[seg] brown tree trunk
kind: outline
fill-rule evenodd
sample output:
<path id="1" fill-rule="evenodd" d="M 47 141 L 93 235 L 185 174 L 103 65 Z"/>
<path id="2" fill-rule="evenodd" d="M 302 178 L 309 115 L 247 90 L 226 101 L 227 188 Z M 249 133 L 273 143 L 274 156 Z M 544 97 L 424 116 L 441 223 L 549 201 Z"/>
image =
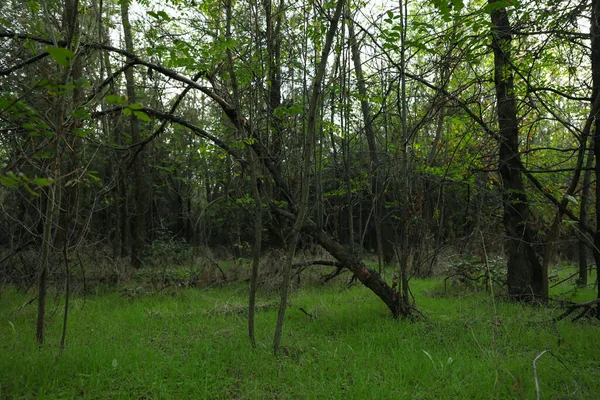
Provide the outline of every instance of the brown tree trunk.
<path id="1" fill-rule="evenodd" d="M 140 151 L 133 163 L 133 170 L 135 189 L 135 219 L 132 245 L 131 264 L 136 268 L 141 268 L 142 259 L 141 259 L 145 241 L 146 211 L 146 191 L 144 175 L 143 159 L 143 151 Z M 134 52 L 133 39 L 129 17 L 129 4 L 126 0 L 121 3 L 121 14 L 126 50 L 132 53 Z M 135 87 L 134 73 L 132 68 L 128 68 L 125 72 L 128 101 L 131 105 L 137 102 Z M 138 119 L 132 114 L 130 118 L 131 139 L 134 144 L 140 142 L 140 132 Z"/>
<path id="2" fill-rule="evenodd" d="M 522 178 L 519 150 L 519 129 L 517 117 L 513 74 L 510 56 L 510 51 L 512 36 L 508 13 L 505 8 L 498 8 L 491 13 L 492 30 L 492 47 L 494 52 L 495 82 L 499 131 L 499 168 L 503 185 L 504 225 L 507 236 L 506 243 L 508 278 L 508 291 L 510 296 L 518 300 L 531 301 L 535 299 L 545 299 L 547 295 L 544 282 L 544 271 L 533 245 L 536 235 L 529 223 L 530 214 L 528 201 Z M 499 0 L 489 0 L 490 5 Z"/>
<path id="3" fill-rule="evenodd" d="M 260 261 L 262 238 L 262 208 L 258 184 L 257 171 L 259 167 L 259 162 L 253 161 L 251 171 L 251 183 L 255 209 L 254 222 L 255 233 L 254 242 L 252 249 L 252 269 L 249 288 L 249 300 L 248 329 L 249 335 L 252 346 L 256 348 L 255 329 L 255 308 L 258 274 Z M 253 155 L 249 149 L 249 158 L 252 159 Z"/>
<path id="4" fill-rule="evenodd" d="M 40 257 L 40 268 L 38 280 L 38 309 L 36 331 L 36 338 L 40 345 L 44 342 L 47 286 L 50 252 L 55 237 L 60 236 L 62 242 L 66 241 L 66 227 L 68 220 L 58 226 L 60 234 L 53 235 L 52 230 L 57 215 L 61 209 L 61 184 L 59 180 L 61 173 L 62 148 L 63 134 L 65 129 L 66 97 L 65 93 L 57 96 L 53 107 L 55 124 L 54 141 L 52 149 L 52 164 L 51 175 L 54 181 L 52 185 L 47 189 L 46 206 Z M 75 34 L 77 23 L 78 0 L 65 0 L 63 5 L 62 30 L 66 38 L 67 48 L 73 47 L 71 42 Z M 67 84 L 72 73 L 69 67 L 59 68 L 62 83 Z M 79 65 L 74 67 L 75 71 L 81 73 L 81 63 L 76 60 Z M 74 99 L 81 96 L 80 89 L 72 94 Z"/>
<path id="5" fill-rule="evenodd" d="M 592 53 L 591 57 L 592 65 L 592 79 L 593 83 L 592 98 L 592 103 L 595 103 L 596 99 L 599 94 L 600 88 L 600 0 L 592 0 L 591 23 L 591 41 Z M 600 277 L 600 185 L 597 181 L 595 188 L 596 201 L 595 205 L 596 219 L 596 230 L 594 236 L 594 256 L 596 264 L 597 278 Z M 600 179 L 600 119 L 596 118 L 593 140 L 594 145 L 595 169 L 596 180 Z M 600 284 L 598 284 L 598 298 L 600 298 Z M 600 311 L 596 314 L 600 316 Z"/>
<path id="6" fill-rule="evenodd" d="M 307 219 L 302 227 L 302 231 L 310 235 L 328 252 L 340 262 L 356 276 L 358 280 L 372 291 L 384 302 L 391 312 L 394 318 L 409 315 L 410 311 L 409 305 L 403 301 L 402 297 L 397 295 L 395 291 L 386 283 L 378 272 L 367 267 L 357 255 L 351 252 L 345 247 L 331 238 L 331 236 L 321 229 L 311 220 Z"/>
<path id="7" fill-rule="evenodd" d="M 387 261 L 385 255 L 382 228 L 383 221 L 382 220 L 385 203 L 384 192 L 382 182 L 381 172 L 375 135 L 375 130 L 373 126 L 373 119 L 369 103 L 367 99 L 368 96 L 364 74 L 362 70 L 362 65 L 358 43 L 353 24 L 347 11 L 347 17 L 352 55 L 352 59 L 357 81 L 356 83 L 360 98 L 361 107 L 370 159 L 371 190 L 373 198 L 374 216 L 373 220 L 375 229 L 379 267 L 379 271 L 381 274 L 383 264 Z"/>
<path id="8" fill-rule="evenodd" d="M 60 206 L 56 204 L 57 194 L 57 184 L 55 180 L 55 183 L 47 189 L 49 192 L 46 199 L 46 208 L 42 240 L 42 244 L 40 256 L 40 271 L 38 279 L 38 307 L 37 314 L 36 337 L 39 344 L 43 344 L 44 340 L 46 305 L 47 284 L 49 265 L 49 260 L 52 237 L 52 227 L 54 224 L 56 210 Z M 58 147 L 56 144 L 54 154 L 55 162 L 53 174 L 54 179 L 58 178 L 60 171 L 60 158 L 57 153 Z M 56 143 L 58 144 L 60 140 L 56 139 Z"/>
<path id="9" fill-rule="evenodd" d="M 588 225 L 588 213 L 590 198 L 592 172 L 594 157 L 593 146 L 588 152 L 582 186 L 583 186 L 580 202 L 579 226 L 580 234 L 585 237 L 578 240 L 578 254 L 579 270 L 578 285 L 587 285 L 588 256 L 588 246 L 585 240 L 587 238 L 586 229 Z M 592 137 L 591 145 L 594 146 L 594 140 Z"/>

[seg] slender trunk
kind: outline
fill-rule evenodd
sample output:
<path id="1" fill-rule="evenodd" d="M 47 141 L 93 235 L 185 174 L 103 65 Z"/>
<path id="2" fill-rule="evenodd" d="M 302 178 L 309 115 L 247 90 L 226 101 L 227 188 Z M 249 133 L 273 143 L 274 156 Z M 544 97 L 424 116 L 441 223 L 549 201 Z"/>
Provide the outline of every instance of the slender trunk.
<path id="1" fill-rule="evenodd" d="M 140 151 L 133 163 L 133 170 L 135 189 L 134 201 L 135 203 L 135 219 L 131 259 L 132 265 L 136 268 L 141 268 L 142 262 L 142 255 L 145 239 L 146 211 L 146 193 L 143 162 L 143 151 Z M 129 20 L 129 2 L 124 0 L 121 4 L 121 14 L 125 43 L 126 50 L 132 53 L 134 52 L 133 37 L 131 27 Z M 132 104 L 137 102 L 135 87 L 134 72 L 132 68 L 128 68 L 125 72 L 127 94 L 129 103 Z M 140 133 L 139 122 L 136 116 L 132 114 L 129 118 L 130 126 L 131 139 L 134 144 L 140 142 Z"/>
<path id="2" fill-rule="evenodd" d="M 38 306 L 37 319 L 36 338 L 40 345 L 44 343 L 45 316 L 46 308 L 47 281 L 48 277 L 50 249 L 53 241 L 52 228 L 54 224 L 56 210 L 61 207 L 57 203 L 57 182 L 60 172 L 60 156 L 58 152 L 60 140 L 60 132 L 56 133 L 54 152 L 54 169 L 52 174 L 55 182 L 47 189 L 49 192 L 46 199 L 46 208 L 40 257 L 40 270 L 38 284 Z M 58 120 L 62 121 L 62 114 L 61 112 Z"/>
<path id="3" fill-rule="evenodd" d="M 36 332 L 36 338 L 40 346 L 44 341 L 47 286 L 49 267 L 50 248 L 54 238 L 52 232 L 52 228 L 55 223 L 56 215 L 61 209 L 60 203 L 62 198 L 59 179 L 61 175 L 61 170 L 63 131 L 65 130 L 64 119 L 66 111 L 66 94 L 60 94 L 56 99 L 54 106 L 54 123 L 56 128 L 52 152 L 53 161 L 52 177 L 54 182 L 48 189 L 49 193 L 47 194 L 45 216 L 42 238 L 42 246 L 40 254 L 40 269 L 38 281 L 38 310 Z M 67 47 L 72 47 L 71 42 L 76 34 L 78 8 L 79 0 L 65 0 L 63 7 L 62 25 L 61 27 L 66 39 Z M 60 68 L 62 73 L 61 80 L 65 85 L 71 76 L 71 67 Z M 63 230 L 60 234 L 63 245 L 66 245 L 66 227 L 64 223 L 58 226 L 58 231 Z M 74 65 L 74 70 L 81 72 L 81 61 L 75 60 L 79 65 Z M 82 96 L 79 89 L 73 93 L 74 100 Z"/>
<path id="4" fill-rule="evenodd" d="M 545 288 L 543 268 L 533 246 L 536 235 L 529 223 L 530 214 L 528 201 L 522 179 L 519 149 L 519 131 L 514 90 L 514 81 L 510 53 L 512 36 L 508 13 L 504 7 L 493 11 L 491 15 L 492 29 L 492 46 L 494 53 L 495 81 L 500 144 L 499 168 L 503 183 L 504 225 L 507 236 L 506 240 L 508 279 L 508 294 L 517 300 L 528 301 L 548 298 Z M 489 0 L 491 5 L 499 0 Z"/>
<path id="5" fill-rule="evenodd" d="M 364 74 L 362 70 L 362 65 L 359 47 L 353 24 L 348 11 L 347 12 L 347 17 L 352 55 L 352 59 L 357 81 L 356 83 L 360 98 L 361 108 L 365 129 L 365 134 L 369 151 L 371 180 L 371 190 L 373 198 L 373 203 L 374 215 L 373 220 L 375 229 L 378 255 L 379 270 L 380 274 L 385 260 L 384 253 L 384 246 L 382 234 L 382 220 L 385 203 L 384 192 L 382 184 L 380 164 L 379 160 L 372 115 L 370 107 Z"/>
<path id="6" fill-rule="evenodd" d="M 591 41 L 592 53 L 591 57 L 592 67 L 592 104 L 600 93 L 600 0 L 592 0 L 591 23 Z M 594 256 L 596 264 L 597 276 L 598 280 L 600 276 L 600 184 L 596 184 L 595 189 L 596 201 L 595 205 L 596 219 L 596 231 L 594 235 Z M 593 140 L 594 145 L 595 169 L 596 180 L 600 179 L 600 119 L 596 118 Z M 600 284 L 598 284 L 598 298 L 600 298 Z M 600 316 L 600 311 L 596 314 Z"/>
<path id="7" fill-rule="evenodd" d="M 283 329 L 283 325 L 287 304 L 289 284 L 291 277 L 292 264 L 298 236 L 304 225 L 308 213 L 309 201 L 311 164 L 314 139 L 316 133 L 318 109 L 320 102 L 322 82 L 326 73 L 327 60 L 333 41 L 337 29 L 337 25 L 341 15 L 345 0 L 338 0 L 334 14 L 331 20 L 322 52 L 317 71 L 312 84 L 309 107 L 308 120 L 303 152 L 302 179 L 302 191 L 298 214 L 297 214 L 292 233 L 289 239 L 287 253 L 287 258 L 282 281 L 281 298 L 274 338 L 273 350 L 276 355 L 279 348 Z"/>
<path id="8" fill-rule="evenodd" d="M 65 300 L 63 320 L 63 326 L 60 345 L 60 351 L 64 350 L 66 342 L 66 337 L 68 317 L 69 308 L 70 290 L 70 268 L 67 250 L 67 241 L 63 245 L 63 259 L 65 266 L 66 279 L 65 294 Z"/>
<path id="9" fill-rule="evenodd" d="M 585 236 L 587 239 L 586 229 L 588 222 L 588 213 L 590 197 L 590 193 L 594 155 L 593 148 L 592 146 L 588 152 L 586 164 L 586 168 L 583 179 L 583 185 L 580 203 L 580 219 L 579 226 L 580 234 Z M 587 254 L 588 251 L 585 239 L 580 239 L 578 243 L 579 273 L 578 284 L 583 285 L 587 285 L 587 271 L 588 267 Z M 593 147 L 593 138 L 592 140 L 592 145 Z"/>
<path id="10" fill-rule="evenodd" d="M 404 304 L 408 304 L 408 296 L 409 290 L 407 273 L 408 269 L 409 251 L 409 232 L 411 228 L 411 218 L 409 210 L 409 206 L 411 201 L 411 193 L 409 171 L 409 154 L 408 143 L 409 139 L 407 125 L 406 75 L 405 77 L 406 61 L 406 48 L 405 44 L 406 40 L 407 12 L 407 0 L 400 0 L 399 5 L 401 13 L 401 24 L 402 28 L 401 41 L 401 94 L 400 98 L 401 112 L 402 140 L 403 157 L 402 159 L 403 191 L 404 195 L 402 201 L 402 217 L 404 221 L 401 240 L 401 259 L 399 260 L 400 268 L 400 293 Z"/>
<path id="11" fill-rule="evenodd" d="M 255 312 L 255 303 L 257 286 L 257 282 L 260 259 L 262 239 L 262 208 L 258 185 L 257 170 L 259 167 L 259 162 L 253 162 L 253 165 L 251 169 L 251 180 L 252 192 L 254 200 L 255 209 L 254 224 L 255 231 L 254 244 L 252 250 L 252 270 L 250 282 L 248 325 L 249 336 L 252 346 L 256 348 L 255 330 L 254 328 L 255 320 L 254 316 Z M 251 151 L 248 151 L 250 159 L 252 159 L 252 155 Z"/>

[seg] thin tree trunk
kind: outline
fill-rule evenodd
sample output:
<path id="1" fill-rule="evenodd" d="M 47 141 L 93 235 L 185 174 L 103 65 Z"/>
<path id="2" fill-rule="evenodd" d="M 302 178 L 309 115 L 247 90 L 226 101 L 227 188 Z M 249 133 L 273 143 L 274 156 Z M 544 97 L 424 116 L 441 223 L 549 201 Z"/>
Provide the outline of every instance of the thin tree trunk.
<path id="1" fill-rule="evenodd" d="M 40 270 L 38 280 L 38 311 L 36 329 L 36 339 L 41 346 L 44 341 L 47 287 L 48 281 L 50 249 L 54 238 L 52 231 L 57 214 L 61 209 L 60 203 L 62 198 L 59 185 L 59 179 L 61 175 L 62 145 L 65 113 L 67 99 L 65 93 L 56 97 L 54 108 L 54 120 L 55 128 L 52 152 L 53 161 L 52 172 L 53 184 L 48 188 L 49 192 L 46 198 L 46 204 L 45 217 L 42 238 L 42 245 L 40 255 Z M 67 40 L 67 47 L 71 47 L 71 42 L 75 34 L 77 19 L 78 0 L 65 0 L 63 6 L 62 24 L 61 28 Z M 68 81 L 71 72 L 69 67 L 61 68 L 62 73 L 61 80 L 65 85 Z M 74 98 L 79 97 L 80 93 L 74 92 Z M 60 234 L 66 239 L 66 230 Z"/>
<path id="2" fill-rule="evenodd" d="M 63 325 L 60 346 L 61 351 L 65 349 L 68 317 L 69 308 L 70 290 L 70 284 L 71 274 L 68 256 L 67 249 L 67 242 L 63 242 L 63 259 L 65 266 L 66 279 L 65 294 L 65 300 L 63 320 Z"/>
<path id="3" fill-rule="evenodd" d="M 55 161 L 53 176 L 55 181 L 48 189 L 49 193 L 46 200 L 46 209 L 42 240 L 42 246 L 40 256 L 40 270 L 38 284 L 38 304 L 37 317 L 36 338 L 39 344 L 43 344 L 44 339 L 46 304 L 47 284 L 49 264 L 50 249 L 52 240 L 52 227 L 54 223 L 55 215 L 55 210 L 59 208 L 56 203 L 57 193 L 57 184 L 56 179 L 58 178 L 60 165 L 60 158 L 57 153 L 59 140 L 57 136 L 54 153 Z"/>
<path id="4" fill-rule="evenodd" d="M 252 190 L 255 206 L 254 225 L 255 231 L 254 244 L 252 250 L 252 270 L 249 291 L 249 303 L 248 324 L 248 328 L 250 340 L 253 347 L 256 347 L 255 331 L 254 327 L 255 323 L 255 305 L 257 286 L 257 282 L 260 259 L 262 239 L 262 208 L 259 190 L 258 189 L 257 169 L 259 168 L 259 163 L 255 161 L 251 169 L 251 181 Z M 252 159 L 252 151 L 248 151 L 250 159 Z"/>
<path id="5" fill-rule="evenodd" d="M 586 167 L 584 174 L 582 186 L 583 186 L 580 202 L 580 216 L 579 226 L 580 234 L 585 236 L 587 239 L 586 229 L 588 222 L 588 213 L 591 187 L 592 171 L 594 160 L 593 146 L 588 152 Z M 579 273 L 578 284 L 583 285 L 583 286 L 587 285 L 587 276 L 588 264 L 587 257 L 588 247 L 584 239 L 579 239 L 578 244 Z M 595 141 L 592 137 L 592 146 Z"/>
<path id="6" fill-rule="evenodd" d="M 273 350 L 276 355 L 279 349 L 283 328 L 283 324 L 287 306 L 289 285 L 291 277 L 292 264 L 297 242 L 298 236 L 304 225 L 306 217 L 308 213 L 309 202 L 312 147 L 316 133 L 318 109 L 320 102 L 322 82 L 326 73 L 327 60 L 336 33 L 338 21 L 340 19 L 345 0 L 338 0 L 334 14 L 331 20 L 322 52 L 317 71 L 312 84 L 309 108 L 307 130 L 304 143 L 302 173 L 302 191 L 299 209 L 293 229 L 289 239 L 287 251 L 287 258 L 282 281 L 281 298 L 274 338 Z"/>
<path id="7" fill-rule="evenodd" d="M 143 162 L 143 151 L 140 151 L 133 163 L 133 171 L 135 187 L 135 217 L 134 232 L 132 244 L 131 264 L 136 268 L 141 268 L 142 262 L 142 255 L 145 239 L 146 211 L 146 193 Z M 121 14 L 125 43 L 126 50 L 132 53 L 134 52 L 133 37 L 131 27 L 129 20 L 129 1 L 121 1 Z M 125 72 L 127 94 L 129 103 L 132 104 L 137 102 L 135 87 L 134 72 L 132 68 L 128 68 Z M 136 116 L 132 114 L 129 118 L 130 122 L 131 138 L 134 144 L 140 142 L 140 135 L 139 122 Z M 133 61 L 129 58 L 128 61 Z"/>
<path id="8" fill-rule="evenodd" d="M 596 99 L 600 94 L 600 0 L 592 0 L 591 21 L 591 41 L 592 53 L 591 57 L 592 67 L 592 103 L 595 103 Z M 597 182 L 595 191 L 596 199 L 595 207 L 596 217 L 596 231 L 594 235 L 594 256 L 596 264 L 597 278 L 600 282 L 600 185 L 597 180 L 600 179 L 600 119 L 596 118 L 595 122 L 594 139 L 595 174 Z M 600 283 L 598 284 L 598 298 L 600 298 Z M 597 308 L 597 314 L 600 318 L 600 312 Z"/>
<path id="9" fill-rule="evenodd" d="M 375 229 L 378 255 L 379 270 L 380 274 L 385 260 L 384 253 L 384 247 L 382 233 L 382 220 L 385 202 L 381 173 L 372 115 L 370 107 L 364 74 L 362 70 L 362 65 L 359 47 L 353 24 L 348 11 L 347 16 L 353 64 L 357 80 L 356 84 L 359 93 L 367 143 L 369 149 L 371 181 L 371 188 L 373 199 L 374 216 L 373 220 Z"/>
<path id="10" fill-rule="evenodd" d="M 409 231 L 411 227 L 409 208 L 411 198 L 411 194 L 409 171 L 409 159 L 407 117 L 406 80 L 405 70 L 406 68 L 406 48 L 405 44 L 406 40 L 407 12 L 407 0 L 400 0 L 399 4 L 402 30 L 401 37 L 401 94 L 400 98 L 401 112 L 402 140 L 403 156 L 402 160 L 403 190 L 404 195 L 402 201 L 402 217 L 404 221 L 404 225 L 402 229 L 401 246 L 401 253 L 399 262 L 400 268 L 400 293 L 403 304 L 408 304 L 408 296 L 409 292 L 407 271 L 408 273 L 409 247 Z"/>

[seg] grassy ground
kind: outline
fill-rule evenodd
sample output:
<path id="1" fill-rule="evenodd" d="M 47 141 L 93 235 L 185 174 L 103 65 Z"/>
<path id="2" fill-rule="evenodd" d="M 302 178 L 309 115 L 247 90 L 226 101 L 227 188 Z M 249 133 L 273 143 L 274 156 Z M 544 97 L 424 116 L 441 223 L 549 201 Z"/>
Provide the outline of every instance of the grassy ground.
<path id="1" fill-rule="evenodd" d="M 536 363 L 540 394 L 542 399 L 600 399 L 600 354 L 597 347 L 600 336 L 600 323 L 587 320 L 574 323 L 568 321 L 548 322 L 561 311 L 551 307 L 532 308 L 508 303 L 484 293 L 444 294 L 441 280 L 412 280 L 418 308 L 426 315 L 416 322 L 391 320 L 383 304 L 368 290 L 359 286 L 346 289 L 339 285 L 303 288 L 293 293 L 285 327 L 282 354 L 276 358 L 271 353 L 271 343 L 276 317 L 276 298 L 259 297 L 261 309 L 257 314 L 257 349 L 249 347 L 246 318 L 247 288 L 239 283 L 211 290 L 185 289 L 172 293 L 126 297 L 116 292 L 73 299 L 66 350 L 58 353 L 62 315 L 58 298 L 51 305 L 46 345 L 40 350 L 34 341 L 35 304 L 16 311 L 29 297 L 5 288 L 0 298 L 0 399 L 65 398 L 116 399 L 339 399 L 443 399 L 536 398 L 533 361 L 542 351 L 549 350 Z M 552 291 L 579 301 L 596 298 L 592 288 L 575 291 L 571 282 L 566 282 Z M 562 270 L 560 276 L 568 276 L 570 270 Z M 312 321 L 299 307 L 313 315 Z"/>

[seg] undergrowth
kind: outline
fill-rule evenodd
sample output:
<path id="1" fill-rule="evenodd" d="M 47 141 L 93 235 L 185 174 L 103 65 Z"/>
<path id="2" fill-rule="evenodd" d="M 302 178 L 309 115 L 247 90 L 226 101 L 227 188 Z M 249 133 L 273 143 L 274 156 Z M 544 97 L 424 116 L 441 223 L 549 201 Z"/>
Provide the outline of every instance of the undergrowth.
<path id="1" fill-rule="evenodd" d="M 23 306 L 30 298 L 12 288 L 4 289 L 0 297 L 0 399 L 55 399 L 75 398 L 98 399 L 169 399 L 173 398 L 240 399 L 290 399 L 349 398 L 353 399 L 536 398 L 533 359 L 548 349 L 536 362 L 536 374 L 541 398 L 595 399 L 600 391 L 600 354 L 597 350 L 600 324 L 594 320 L 551 322 L 560 312 L 558 303 L 552 302 L 547 306 L 532 307 L 506 302 L 500 297 L 494 298 L 486 291 L 443 290 L 443 279 L 411 280 L 411 287 L 422 316 L 415 321 L 391 319 L 385 306 L 367 289 L 361 286 L 346 287 L 345 282 L 320 286 L 302 286 L 293 293 L 286 320 L 281 353 L 276 357 L 272 355 L 271 342 L 276 319 L 278 300 L 274 294 L 259 294 L 256 319 L 258 347 L 252 350 L 247 334 L 247 283 L 241 282 L 206 288 L 180 286 L 177 290 L 127 295 L 122 291 L 72 298 L 66 350 L 58 352 L 62 322 L 62 298 L 56 295 L 49 306 L 47 341 L 41 349 L 35 342 L 35 303 Z M 552 289 L 555 296 L 578 301 L 594 299 L 593 287 L 578 289 L 571 280 Z M 561 276 L 569 276 L 571 270 L 562 270 Z"/>

